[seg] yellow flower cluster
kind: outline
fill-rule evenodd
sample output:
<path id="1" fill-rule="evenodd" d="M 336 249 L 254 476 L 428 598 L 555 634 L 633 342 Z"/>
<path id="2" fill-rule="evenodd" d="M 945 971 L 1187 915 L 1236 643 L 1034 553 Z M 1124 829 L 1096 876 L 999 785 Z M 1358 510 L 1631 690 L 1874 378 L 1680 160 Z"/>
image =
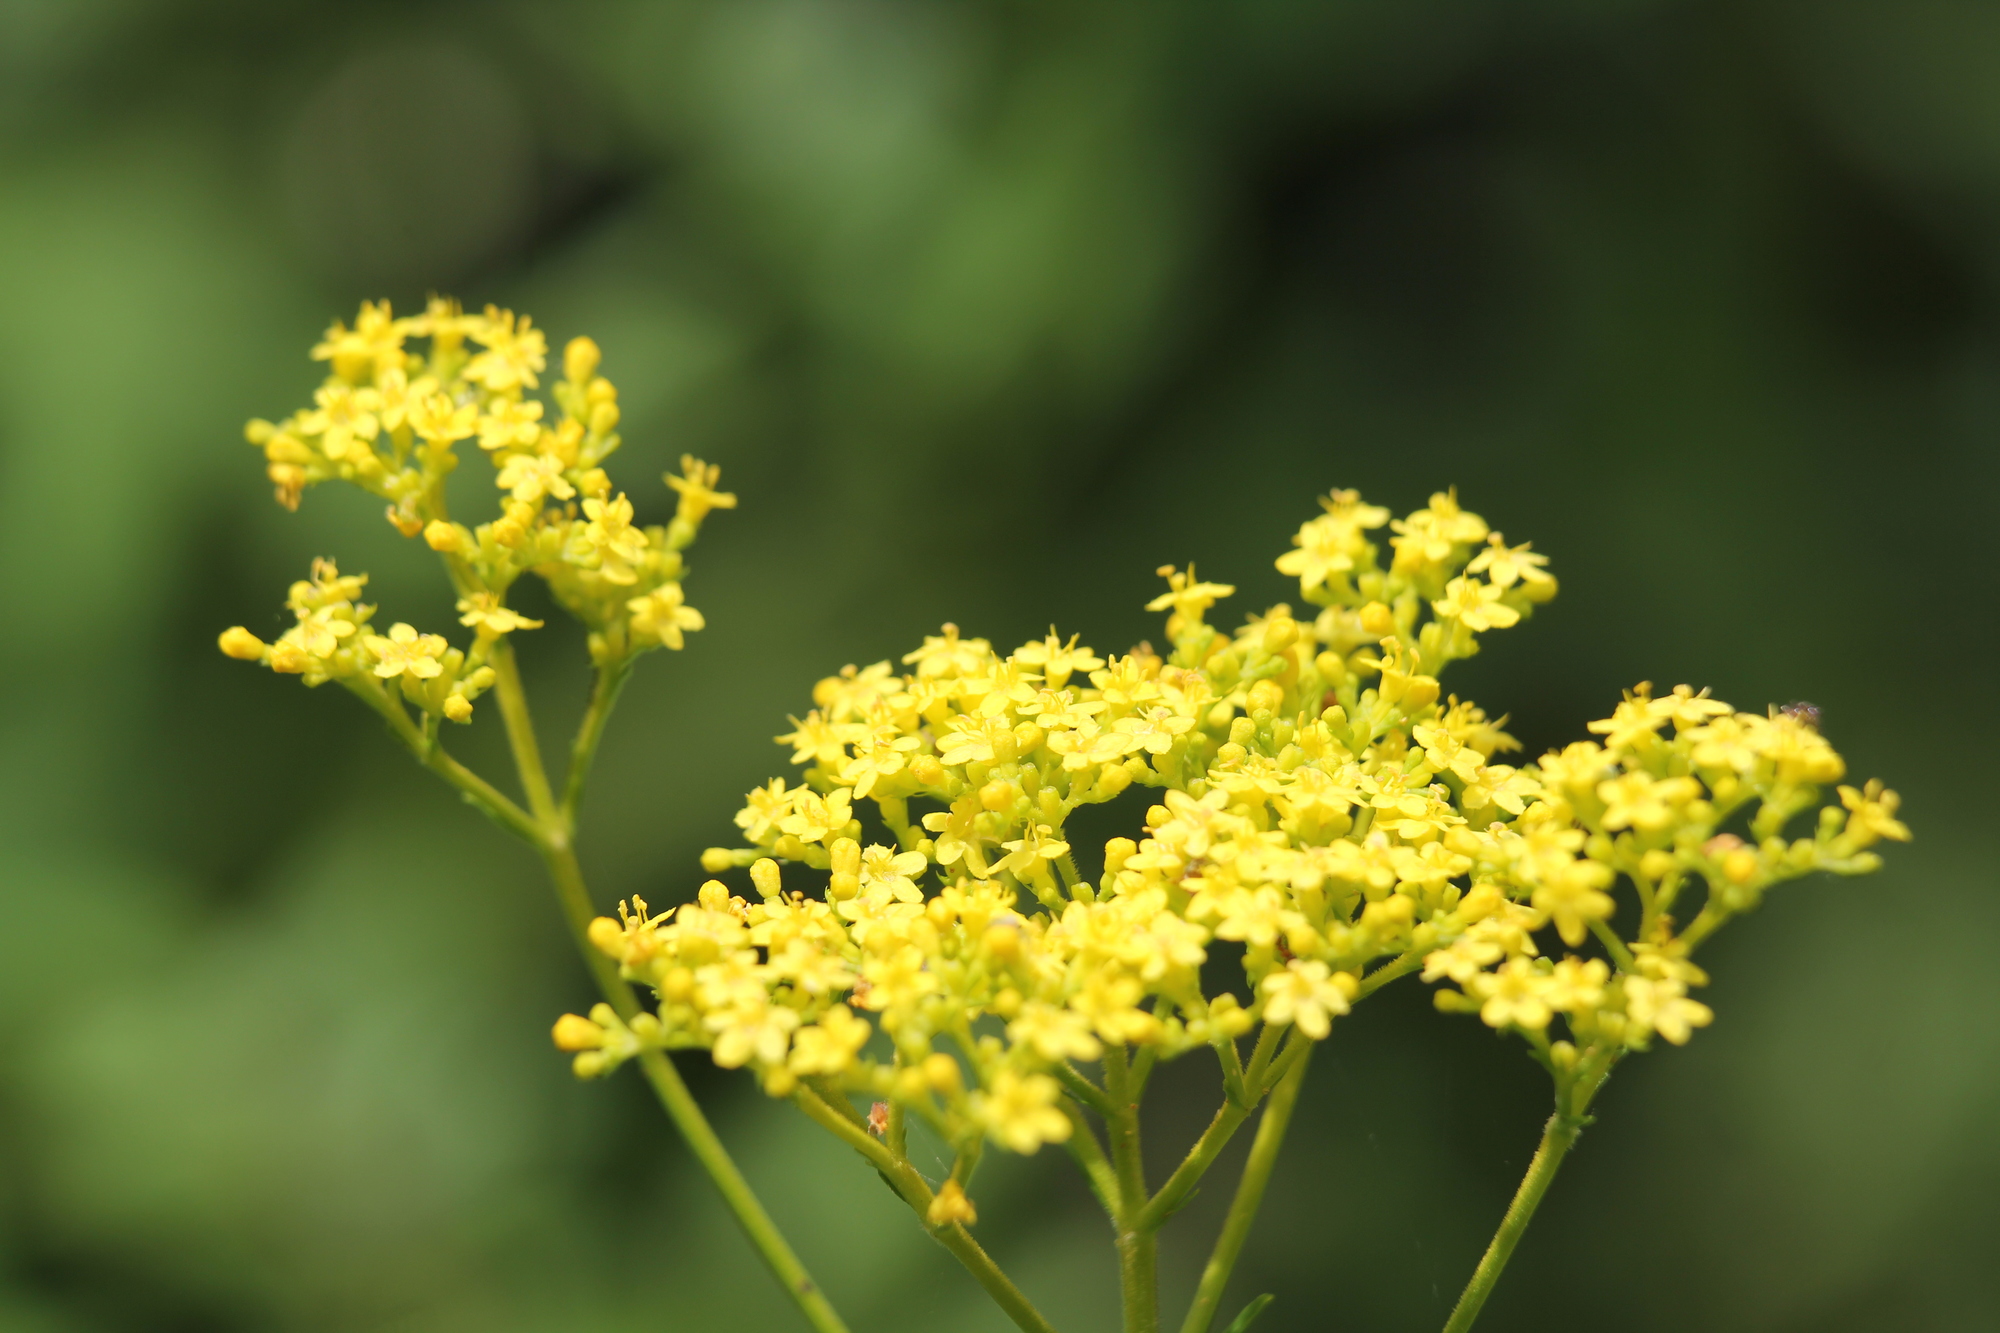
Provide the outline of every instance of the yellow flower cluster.
<path id="1" fill-rule="evenodd" d="M 1842 788 L 1847 811 L 1823 810 L 1813 836 L 1786 842 L 1783 830 L 1843 769 L 1808 719 L 1740 714 L 1684 687 L 1656 699 L 1643 685 L 1586 741 L 1524 768 L 1495 761 L 1516 744 L 1476 705 L 1441 694 L 1436 672 L 1556 593 L 1542 556 L 1506 542 L 1447 492 L 1398 522 L 1351 492 L 1334 492 L 1277 563 L 1316 612 L 1277 605 L 1228 634 L 1204 618 L 1233 588 L 1165 567 L 1166 656 L 1144 645 L 1109 658 L 1053 632 L 1006 655 L 948 625 L 910 654 L 821 680 L 811 710 L 781 738 L 805 773 L 754 790 L 736 819 L 748 846 L 709 850 L 708 871 L 748 866 L 755 900 L 710 879 L 695 903 L 654 916 L 641 902 L 592 927 L 592 942 L 659 997 L 657 1011 L 623 1024 L 606 1007 L 557 1028 L 581 1075 L 601 1074 L 644 1048 L 708 1047 L 719 1065 L 753 1067 L 774 1096 L 801 1084 L 874 1096 L 925 1120 L 963 1153 L 985 1139 L 1022 1153 L 1072 1134 L 1063 1093 L 1090 1090 L 1072 1066 L 1129 1048 L 1163 1059 L 1205 1045 L 1240 1073 L 1237 1039 L 1255 1028 L 1317 1041 L 1365 993 L 1412 971 L 1458 983 L 1441 999 L 1529 1037 L 1546 1061 L 1611 1058 L 1658 1035 L 1678 1043 L 1710 1016 L 1687 992 L 1705 979 L 1687 955 L 1725 917 L 1751 908 L 1768 885 L 1813 869 L 1871 870 L 1870 842 L 1905 835 L 1888 792 Z M 1138 836 L 1108 841 L 1095 878 L 1082 873 L 1065 828 L 1073 813 L 1138 787 L 1156 791 Z M 1633 884 L 1640 912 L 1630 943 L 1613 929 L 1615 883 Z M 1695 882 L 1708 891 L 1699 916 L 1677 936 L 1670 911 Z M 1549 928 L 1570 949 L 1597 937 L 1603 956 L 1549 958 L 1538 941 Z M 1240 986 L 1206 963 L 1223 949 L 1240 957 Z M 1550 1047 L 1545 1029 L 1560 1012 L 1575 1041 Z M 1372 531 L 1390 525 L 1387 567 Z"/>
<path id="2" fill-rule="evenodd" d="M 735 496 L 715 491 L 718 470 L 690 457 L 667 481 L 680 495 L 675 517 L 665 527 L 638 527 L 630 500 L 615 490 L 602 464 L 620 445 L 617 389 L 598 372 L 601 352 L 588 337 L 570 341 L 547 402 L 535 396 L 548 360 L 545 336 L 529 319 L 489 306 L 483 315 L 465 315 L 453 301 L 434 297 L 423 315 L 395 318 L 388 303 L 364 303 L 352 329 L 337 321 L 311 355 L 332 370 L 309 407 L 278 421 L 250 421 L 246 437 L 263 451 L 279 503 L 295 509 L 305 488 L 329 480 L 349 482 L 388 501 L 387 518 L 406 538 L 420 535 L 443 558 L 459 596 L 460 623 L 474 634 L 465 650 L 402 623 L 379 635 L 368 628 L 374 608 L 356 603 L 366 576 L 341 576 L 331 562 L 316 562 L 312 580 L 294 585 L 289 603 L 298 623 L 269 644 L 240 626 L 221 635 L 222 651 L 319 684 L 334 679 L 372 698 L 392 682 L 427 718 L 469 721 L 474 699 L 492 684 L 495 645 L 512 632 L 541 626 L 505 605 L 510 588 L 526 572 L 542 577 L 559 603 L 585 624 L 594 662 L 613 667 L 652 647 L 679 649 L 704 618 L 684 600 L 682 556 L 710 510 L 735 506 Z M 498 493 L 496 517 L 473 528 L 450 518 L 445 485 L 469 440 L 490 460 Z"/>

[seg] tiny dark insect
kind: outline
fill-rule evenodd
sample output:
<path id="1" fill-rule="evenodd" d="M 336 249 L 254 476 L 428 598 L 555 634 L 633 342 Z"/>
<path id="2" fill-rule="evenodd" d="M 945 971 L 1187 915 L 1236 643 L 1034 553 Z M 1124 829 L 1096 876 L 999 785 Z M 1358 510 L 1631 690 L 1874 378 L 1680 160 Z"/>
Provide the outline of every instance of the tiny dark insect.
<path id="1" fill-rule="evenodd" d="M 1788 717 L 1816 731 L 1820 730 L 1822 711 L 1817 705 L 1803 701 L 1792 701 L 1778 710 L 1780 715 Z"/>

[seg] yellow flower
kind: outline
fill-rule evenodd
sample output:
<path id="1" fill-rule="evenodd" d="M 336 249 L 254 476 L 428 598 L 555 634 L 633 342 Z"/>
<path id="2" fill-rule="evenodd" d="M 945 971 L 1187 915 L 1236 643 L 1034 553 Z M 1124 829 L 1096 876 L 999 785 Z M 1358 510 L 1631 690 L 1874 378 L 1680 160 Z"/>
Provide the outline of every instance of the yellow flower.
<path id="1" fill-rule="evenodd" d="M 991 645 L 984 639 L 961 640 L 956 624 L 945 623 L 939 636 L 926 636 L 923 645 L 901 658 L 905 664 L 915 664 L 919 679 L 976 676 L 992 657 Z"/>
<path id="2" fill-rule="evenodd" d="M 1399 572 L 1413 572 L 1443 563 L 1450 559 L 1456 547 L 1484 541 L 1489 528 L 1481 517 L 1460 508 L 1454 488 L 1446 492 L 1433 494 L 1428 508 L 1418 510 L 1390 525 L 1397 535 L 1391 538 L 1394 555 L 1393 568 Z"/>
<path id="3" fill-rule="evenodd" d="M 809 793 L 807 788 L 788 788 L 785 778 L 779 777 L 747 794 L 747 804 L 735 817 L 735 822 L 751 842 L 760 843 L 777 831 L 779 822 L 791 814 L 800 798 Z"/>
<path id="4" fill-rule="evenodd" d="M 778 820 L 777 825 L 782 831 L 808 843 L 817 843 L 842 834 L 853 819 L 849 790 L 839 789 L 824 797 L 809 790 L 802 791 L 791 812 Z"/>
<path id="5" fill-rule="evenodd" d="M 1681 808 L 1701 795 L 1700 785 L 1690 777 L 1655 779 L 1643 771 L 1631 771 L 1597 785 L 1597 795 L 1607 806 L 1602 822 L 1606 829 L 1634 828 L 1644 832 L 1659 832 L 1674 822 Z"/>
<path id="6" fill-rule="evenodd" d="M 846 1005 L 835 1004 L 822 1014 L 816 1025 L 803 1027 L 794 1035 L 789 1065 L 793 1072 L 802 1075 L 838 1076 L 852 1066 L 858 1053 L 865 1044 L 872 1030 L 868 1021 L 853 1014 Z"/>
<path id="7" fill-rule="evenodd" d="M 419 633 L 405 622 L 393 625 L 387 637 L 370 634 L 363 636 L 364 645 L 376 661 L 372 672 L 382 679 L 392 679 L 406 675 L 416 679 L 431 679 L 441 674 L 443 668 L 438 660 L 448 646 L 441 636 Z"/>
<path id="8" fill-rule="evenodd" d="M 1495 1028 L 1514 1026 L 1538 1031 L 1548 1025 L 1553 1012 L 1548 1000 L 1549 980 L 1539 973 L 1528 958 L 1510 958 L 1498 971 L 1479 974 L 1468 981 L 1467 992 L 1481 1001 L 1480 1014 L 1482 1021 Z"/>
<path id="9" fill-rule="evenodd" d="M 707 464 L 691 455 L 683 454 L 681 461 L 683 475 L 677 477 L 669 473 L 665 477 L 666 484 L 678 493 L 677 517 L 691 524 L 698 524 L 714 509 L 736 508 L 737 498 L 734 494 L 718 492 L 712 488 L 719 479 L 720 466 Z"/>
<path id="10" fill-rule="evenodd" d="M 1072 1126 L 1057 1104 L 1061 1089 L 1053 1078 L 1037 1073 L 1022 1075 L 1011 1069 L 1001 1068 L 985 1089 L 972 1092 L 968 1104 L 975 1120 L 993 1140 L 1016 1153 L 1033 1154 L 1043 1143 L 1059 1143 L 1068 1140 Z"/>
<path id="11" fill-rule="evenodd" d="M 1052 827 L 1046 824 L 1031 824 L 1023 833 L 1020 839 L 1003 842 L 1002 846 L 1009 854 L 993 865 L 993 873 L 1012 873 L 1021 878 L 1039 878 L 1048 876 L 1050 863 L 1069 854 L 1069 844 L 1059 839 Z"/>
<path id="12" fill-rule="evenodd" d="M 1685 983 L 1675 978 L 1656 979 L 1628 976 L 1623 981 L 1627 1018 L 1644 1032 L 1650 1030 L 1676 1045 L 1683 1045 L 1690 1039 L 1693 1028 L 1706 1026 L 1713 1020 L 1713 1012 L 1707 1006 L 1687 997 Z"/>
<path id="13" fill-rule="evenodd" d="M 1167 629 L 1169 637 L 1177 639 L 1184 630 L 1201 624 L 1206 611 L 1218 600 L 1234 594 L 1235 588 L 1231 585 L 1196 581 L 1194 566 L 1190 564 L 1184 573 L 1169 565 L 1162 565 L 1155 573 L 1168 580 L 1169 590 L 1148 602 L 1145 609 L 1155 612 L 1171 608 Z"/>
<path id="14" fill-rule="evenodd" d="M 1441 619 L 1456 619 L 1468 629 L 1477 632 L 1514 626 L 1520 619 L 1519 612 L 1500 601 L 1506 591 L 1500 585 L 1463 578 L 1454 578 L 1446 586 L 1444 599 L 1433 602 L 1433 610 Z"/>
<path id="15" fill-rule="evenodd" d="M 1040 1002 L 1028 1002 L 1007 1026 L 1007 1039 L 1013 1045 L 1030 1049 L 1044 1061 L 1070 1060 L 1095 1061 L 1102 1055 L 1102 1045 L 1092 1033 L 1087 1019 L 1073 1010 Z"/>
<path id="16" fill-rule="evenodd" d="M 542 434 L 540 423 L 544 410 L 544 404 L 534 399 L 514 400 L 499 399 L 489 404 L 487 414 L 476 419 L 480 448 L 490 452 L 505 449 L 532 449 Z"/>
<path id="17" fill-rule="evenodd" d="M 457 601 L 457 608 L 461 613 L 460 624 L 476 628 L 482 638 L 491 638 L 518 630 L 541 628 L 545 622 L 525 618 L 515 611 L 500 604 L 498 596 L 489 592 L 477 592 Z"/>
<path id="18" fill-rule="evenodd" d="M 1468 574 L 1485 573 L 1492 584 L 1501 589 L 1508 589 L 1518 582 L 1525 582 L 1530 599 L 1541 601 L 1554 594 L 1556 580 L 1544 570 L 1548 557 L 1531 551 L 1531 544 L 1525 543 L 1517 547 L 1507 547 L 1499 533 L 1490 533 L 1487 538 L 1488 545 L 1471 559 L 1465 568 Z"/>
<path id="19" fill-rule="evenodd" d="M 564 476 L 564 464 L 552 455 L 516 453 L 508 456 L 495 481 L 501 489 L 510 490 L 513 500 L 532 505 L 547 495 L 561 501 L 575 498 L 576 490 Z"/>
<path id="20" fill-rule="evenodd" d="M 684 604 L 682 586 L 677 582 L 668 582 L 643 597 L 629 600 L 626 605 L 631 617 L 632 632 L 640 638 L 657 640 L 668 649 L 681 650 L 684 645 L 684 633 L 705 628 L 705 619 L 700 611 Z"/>
<path id="21" fill-rule="evenodd" d="M 318 658 L 327 658 L 336 651 L 341 640 L 351 636 L 356 630 L 356 624 L 344 612 L 348 609 L 342 604 L 334 604 L 298 613 L 299 621 L 289 638 L 307 653 Z"/>
<path id="22" fill-rule="evenodd" d="M 330 361 L 335 374 L 345 380 L 357 382 L 371 373 L 402 366 L 404 358 L 401 347 L 406 331 L 392 316 L 390 303 L 385 300 L 379 304 L 363 301 L 353 330 L 349 330 L 341 321 L 335 321 L 323 338 L 311 351 L 311 359 Z"/>
<path id="23" fill-rule="evenodd" d="M 1843 806 L 1850 812 L 1846 827 L 1847 835 L 1857 846 L 1864 847 L 1884 838 L 1907 842 L 1912 836 L 1908 826 L 1894 817 L 1901 800 L 1896 792 L 1885 789 L 1880 780 L 1870 779 L 1861 790 L 1844 784 L 1837 789 Z"/>
<path id="24" fill-rule="evenodd" d="M 1536 910 L 1547 914 L 1566 943 L 1574 946 L 1582 943 L 1589 921 L 1608 920 L 1615 910 L 1615 901 L 1603 890 L 1611 884 L 1615 874 L 1609 868 L 1591 860 L 1571 858 L 1567 854 L 1556 852 L 1536 858 L 1529 876 L 1534 884 L 1531 902 Z"/>
<path id="25" fill-rule="evenodd" d="M 1265 978 L 1260 987 L 1265 999 L 1264 1014 L 1267 1021 L 1281 1026 L 1296 1023 L 1299 1029 L 1315 1040 L 1322 1040 L 1330 1034 L 1332 1018 L 1349 1012 L 1349 1002 L 1356 989 L 1355 980 L 1347 973 L 1332 974 L 1327 964 L 1315 959 L 1293 959 L 1283 971 Z"/>
<path id="26" fill-rule="evenodd" d="M 465 379 L 484 385 L 490 392 L 503 393 L 520 387 L 533 388 L 538 386 L 537 373 L 545 368 L 547 347 L 544 332 L 531 327 L 532 321 L 523 315 L 517 323 L 514 314 L 489 305 L 482 320 L 469 330 L 471 339 L 486 349 L 471 359 L 463 371 Z"/>
<path id="27" fill-rule="evenodd" d="M 1078 648 L 1078 636 L 1074 635 L 1065 643 L 1059 640 L 1053 627 L 1042 641 L 1032 641 L 1018 648 L 1011 656 L 1014 661 L 1039 669 L 1048 690 L 1060 690 L 1072 674 L 1079 672 L 1089 673 L 1105 665 L 1088 647 Z"/>
<path id="28" fill-rule="evenodd" d="M 319 437 L 321 453 L 337 462 L 367 451 L 380 432 L 380 423 L 374 412 L 379 400 L 374 390 L 366 388 L 357 389 L 344 384 L 329 384 L 314 392 L 316 409 L 303 414 L 298 419 L 298 428 L 303 434 Z"/>
<path id="29" fill-rule="evenodd" d="M 409 405 L 407 415 L 412 430 L 422 438 L 438 445 L 447 445 L 471 436 L 477 431 L 479 412 L 476 403 L 455 404 L 452 397 L 437 392 Z"/>

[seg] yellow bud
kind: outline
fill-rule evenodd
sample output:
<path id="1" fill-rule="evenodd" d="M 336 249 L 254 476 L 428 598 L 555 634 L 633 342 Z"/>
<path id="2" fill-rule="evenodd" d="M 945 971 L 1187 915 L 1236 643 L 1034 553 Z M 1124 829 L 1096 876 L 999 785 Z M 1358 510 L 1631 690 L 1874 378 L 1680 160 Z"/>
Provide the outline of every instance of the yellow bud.
<path id="1" fill-rule="evenodd" d="M 601 952 L 614 959 L 623 957 L 625 946 L 625 933 L 619 922 L 607 917 L 599 916 L 592 920 L 587 928 L 588 941 Z"/>
<path id="2" fill-rule="evenodd" d="M 979 789 L 980 804 L 989 811 L 1000 812 L 1010 808 L 1014 802 L 1016 790 L 1012 783 L 1002 779 L 994 779 Z"/>
<path id="3" fill-rule="evenodd" d="M 713 912 L 725 912 L 729 909 L 731 896 L 726 885 L 718 880 L 711 879 L 703 883 L 698 890 L 697 900 L 701 908 Z"/>
<path id="4" fill-rule="evenodd" d="M 1266 622 L 1262 638 L 1262 645 L 1266 653 L 1274 654 L 1282 651 L 1297 641 L 1299 634 L 1297 622 L 1287 615 L 1277 615 Z"/>
<path id="5" fill-rule="evenodd" d="M 1411 711 L 1423 709 L 1435 703 L 1440 693 L 1440 683 L 1434 676 L 1410 676 L 1402 701 L 1406 710 Z"/>
<path id="6" fill-rule="evenodd" d="M 1676 862 L 1673 853 L 1657 848 L 1648 851 L 1641 857 L 1639 868 L 1642 874 L 1648 878 L 1657 881 L 1665 876 L 1673 870 Z"/>
<path id="7" fill-rule="evenodd" d="M 576 337 L 565 346 L 564 357 L 564 371 L 567 378 L 577 386 L 587 386 L 601 363 L 601 352 L 597 344 L 588 337 Z"/>
<path id="8" fill-rule="evenodd" d="M 982 945 L 989 957 L 1004 965 L 1012 962 L 1020 956 L 1021 941 L 1019 928 L 1008 925 L 992 925 L 982 935 Z"/>
<path id="9" fill-rule="evenodd" d="M 615 428 L 620 419 L 621 413 L 616 402 L 600 402 L 591 409 L 589 420 L 589 428 L 593 434 L 604 434 Z"/>
<path id="10" fill-rule="evenodd" d="M 1104 851 L 1104 864 L 1107 872 L 1115 873 L 1123 868 L 1127 860 L 1138 851 L 1137 845 L 1131 838 L 1117 837 L 1107 841 Z"/>
<path id="11" fill-rule="evenodd" d="M 970 1226 L 977 1222 L 977 1214 L 973 1204 L 956 1180 L 947 1180 L 934 1197 L 926 1211 L 926 1219 L 932 1226 L 943 1226 L 955 1224 Z"/>
<path id="12" fill-rule="evenodd" d="M 292 644 L 281 641 L 272 646 L 269 661 L 270 668 L 275 672 L 291 674 L 300 674 L 307 670 L 311 659 L 302 649 Z"/>
<path id="13" fill-rule="evenodd" d="M 1094 794 L 1101 800 L 1108 800 L 1118 795 L 1129 787 L 1134 777 L 1126 766 L 1119 764 L 1106 767 L 1100 774 L 1095 784 Z"/>
<path id="14" fill-rule="evenodd" d="M 735 863 L 734 855 L 731 849 L 719 847 L 709 847 L 701 853 L 700 863 L 703 869 L 710 874 L 716 874 L 733 867 Z"/>
<path id="15" fill-rule="evenodd" d="M 934 1052 L 923 1060 L 919 1066 L 929 1087 L 939 1093 L 948 1095 L 962 1086 L 962 1076 L 957 1062 L 944 1053 Z"/>
<path id="16" fill-rule="evenodd" d="M 1740 847 L 1728 852 L 1722 859 L 1722 869 L 1725 876 L 1732 883 L 1740 886 L 1748 883 L 1758 874 L 1759 860 L 1757 853 L 1748 847 Z"/>
<path id="17" fill-rule="evenodd" d="M 837 837 L 829 844 L 830 868 L 837 873 L 858 874 L 861 863 L 861 850 L 857 840 L 846 837 Z"/>
<path id="18" fill-rule="evenodd" d="M 1358 615 L 1362 629 L 1367 633 L 1378 637 L 1396 633 L 1397 628 L 1393 613 L 1388 606 L 1378 601 L 1373 601 L 1364 606 Z"/>
<path id="19" fill-rule="evenodd" d="M 927 1094 L 929 1085 L 921 1070 L 916 1067 L 907 1067 L 897 1072 L 895 1079 L 895 1099 L 906 1103 L 918 1101 Z"/>
<path id="20" fill-rule="evenodd" d="M 1019 1010 L 1023 1002 L 1023 998 L 1018 991 L 1008 986 L 997 993 L 992 1002 L 992 1008 L 995 1014 L 1005 1019 L 1011 1019 Z"/>
<path id="21" fill-rule="evenodd" d="M 435 551 L 446 553 L 456 552 L 461 549 L 462 543 L 459 530 L 455 525 L 441 520 L 433 520 L 424 527 L 423 536 L 428 546 Z"/>
<path id="22" fill-rule="evenodd" d="M 767 857 L 756 860 L 750 867 L 750 878 L 758 891 L 766 900 L 778 897 L 782 891 L 782 885 L 780 869 L 776 861 Z"/>
<path id="23" fill-rule="evenodd" d="M 224 654 L 234 659 L 254 661 L 262 659 L 266 645 L 256 636 L 243 627 L 237 626 L 224 631 L 218 638 L 218 646 Z"/>
<path id="24" fill-rule="evenodd" d="M 917 782 L 928 787 L 943 786 L 948 774 L 936 756 L 926 754 L 918 756 L 909 763 L 908 770 Z"/>
<path id="25" fill-rule="evenodd" d="M 605 1072 L 607 1062 L 604 1053 L 598 1050 L 579 1052 L 572 1061 L 572 1069 L 575 1076 L 582 1079 L 588 1079 L 597 1077 Z"/>
<path id="26" fill-rule="evenodd" d="M 859 891 L 859 875 L 849 872 L 835 872 L 830 875 L 827 892 L 829 899 L 843 901 L 857 895 Z"/>
<path id="27" fill-rule="evenodd" d="M 595 1049 L 604 1045 L 605 1031 L 601 1026 L 587 1018 L 571 1013 L 566 1013 L 557 1020 L 552 1030 L 552 1038 L 557 1049 L 569 1052 L 575 1052 Z"/>
<path id="28" fill-rule="evenodd" d="M 1322 651 L 1314 659 L 1314 667 L 1323 680 L 1329 685 L 1336 685 L 1344 679 L 1346 674 L 1345 661 L 1341 656 L 1330 651 Z"/>
<path id="29" fill-rule="evenodd" d="M 618 396 L 615 386 L 607 379 L 599 377 L 590 382 L 586 391 L 586 400 L 593 405 L 603 402 L 615 402 Z"/>
<path id="30" fill-rule="evenodd" d="M 949 903 L 942 897 L 933 897 L 926 906 L 925 914 L 933 926 L 941 930 L 948 928 L 955 914 Z"/>
<path id="31" fill-rule="evenodd" d="M 1041 746 L 1045 738 L 1045 734 L 1039 726 L 1030 722 L 1022 722 L 1014 728 L 1013 733 L 1015 742 L 1021 754 L 1028 754 Z"/>
<path id="32" fill-rule="evenodd" d="M 454 694 L 447 697 L 442 706 L 443 714 L 447 719 L 457 723 L 469 723 L 474 711 L 473 705 L 461 695 Z"/>
<path id="33" fill-rule="evenodd" d="M 694 976 L 692 970 L 683 966 L 676 966 L 668 971 L 662 979 L 658 988 L 661 995 L 672 1001 L 685 1001 L 694 991 Z"/>
<path id="34" fill-rule="evenodd" d="M 780 1098 L 788 1096 L 797 1088 L 797 1077 L 787 1068 L 781 1066 L 773 1068 L 766 1073 L 763 1080 L 764 1091 L 770 1096 Z"/>
<path id="35" fill-rule="evenodd" d="M 1261 712 L 1274 712 L 1282 705 L 1284 690 L 1273 681 L 1267 679 L 1256 682 L 1248 692 L 1247 705 L 1248 711 L 1253 714 Z"/>

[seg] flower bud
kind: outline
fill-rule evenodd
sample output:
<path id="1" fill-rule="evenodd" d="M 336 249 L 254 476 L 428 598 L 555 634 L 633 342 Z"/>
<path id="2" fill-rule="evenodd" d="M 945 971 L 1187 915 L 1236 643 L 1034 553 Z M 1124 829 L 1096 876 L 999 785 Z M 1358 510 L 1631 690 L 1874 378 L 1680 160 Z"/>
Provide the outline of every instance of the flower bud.
<path id="1" fill-rule="evenodd" d="M 1378 637 L 1390 635 L 1398 631 L 1393 613 L 1388 606 L 1378 601 L 1369 603 L 1360 610 L 1359 617 L 1360 625 L 1366 633 Z"/>
<path id="2" fill-rule="evenodd" d="M 942 1226 L 954 1224 L 971 1225 L 977 1222 L 977 1214 L 972 1202 L 956 1180 L 947 1180 L 934 1197 L 927 1209 L 926 1219 L 932 1226 Z"/>
<path id="3" fill-rule="evenodd" d="M 778 864 L 770 858 L 761 858 L 750 865 L 750 876 L 753 884 L 762 896 L 767 900 L 778 897 L 782 890 L 781 874 Z"/>
<path id="4" fill-rule="evenodd" d="M 625 931 L 619 922 L 608 917 L 600 916 L 593 919 L 587 928 L 587 937 L 590 943 L 601 952 L 615 959 L 622 959 L 625 948 Z"/>
<path id="5" fill-rule="evenodd" d="M 469 723 L 474 713 L 473 705 L 460 694 L 452 694 L 447 697 L 442 706 L 442 712 L 447 719 L 456 723 Z"/>
<path id="6" fill-rule="evenodd" d="M 571 1013 L 566 1013 L 557 1020 L 552 1031 L 552 1038 L 557 1049 L 569 1052 L 576 1052 L 596 1049 L 604 1045 L 605 1031 L 601 1026 L 587 1018 Z"/>
<path id="7" fill-rule="evenodd" d="M 218 638 L 218 646 L 225 655 L 238 660 L 257 661 L 262 659 L 266 645 L 256 636 L 243 627 L 237 626 L 224 631 Z"/>
<path id="8" fill-rule="evenodd" d="M 928 1085 L 936 1092 L 948 1095 L 958 1090 L 962 1085 L 962 1076 L 958 1063 L 947 1054 L 935 1052 L 923 1060 L 919 1066 Z"/>
<path id="9" fill-rule="evenodd" d="M 564 370 L 566 378 L 580 387 L 588 385 L 601 362 L 601 352 L 597 344 L 588 337 L 576 337 L 565 346 L 564 357 Z"/>
<path id="10" fill-rule="evenodd" d="M 433 520 L 424 527 L 423 536 L 428 546 L 435 551 L 443 553 L 451 553 L 460 550 L 463 544 L 458 528 L 453 524 L 440 520 Z"/>

